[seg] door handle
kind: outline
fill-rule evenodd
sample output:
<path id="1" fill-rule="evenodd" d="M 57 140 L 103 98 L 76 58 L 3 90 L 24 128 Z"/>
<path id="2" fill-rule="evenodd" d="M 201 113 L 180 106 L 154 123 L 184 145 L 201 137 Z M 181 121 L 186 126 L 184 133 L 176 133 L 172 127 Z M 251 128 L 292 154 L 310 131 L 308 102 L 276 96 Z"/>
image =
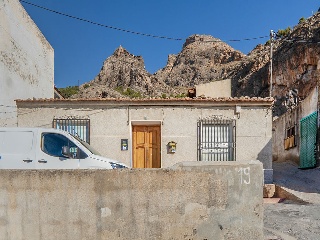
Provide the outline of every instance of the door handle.
<path id="1" fill-rule="evenodd" d="M 34 160 L 28 159 L 24 159 L 23 162 L 25 162 L 29 163 L 33 161 Z"/>
<path id="2" fill-rule="evenodd" d="M 40 163 L 47 163 L 47 160 L 42 159 L 37 161 Z"/>

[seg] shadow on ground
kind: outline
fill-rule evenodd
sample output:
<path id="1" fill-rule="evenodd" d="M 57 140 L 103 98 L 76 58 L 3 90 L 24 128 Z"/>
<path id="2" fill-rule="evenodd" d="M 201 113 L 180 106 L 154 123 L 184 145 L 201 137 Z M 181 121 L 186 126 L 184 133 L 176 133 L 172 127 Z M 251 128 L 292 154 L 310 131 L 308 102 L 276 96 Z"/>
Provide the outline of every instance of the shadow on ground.
<path id="1" fill-rule="evenodd" d="M 281 163 L 275 162 L 273 163 L 274 175 L 274 182 L 276 186 L 291 194 L 289 198 L 285 199 L 281 203 L 269 204 L 264 204 L 264 230 L 265 240 L 292 240 L 296 239 L 315 240 L 320 240 L 320 169 L 318 168 L 302 170 L 295 163 L 287 162 Z"/>
<path id="2" fill-rule="evenodd" d="M 275 184 L 295 191 L 307 193 L 315 193 L 320 194 L 320 168 L 306 169 L 299 169 L 299 166 L 294 163 L 290 162 L 281 162 L 283 163 L 273 162 L 274 176 L 274 182 Z"/>

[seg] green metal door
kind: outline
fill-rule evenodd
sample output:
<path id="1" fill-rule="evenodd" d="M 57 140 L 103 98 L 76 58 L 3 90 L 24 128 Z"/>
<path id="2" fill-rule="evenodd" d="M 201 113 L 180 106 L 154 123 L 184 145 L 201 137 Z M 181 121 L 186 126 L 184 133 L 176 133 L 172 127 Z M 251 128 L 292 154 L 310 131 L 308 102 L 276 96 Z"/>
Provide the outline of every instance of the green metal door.
<path id="1" fill-rule="evenodd" d="M 316 161 L 314 152 L 315 148 L 316 139 L 317 131 L 317 112 L 315 112 L 300 120 L 300 134 L 301 138 L 300 147 L 300 168 L 311 168 L 316 166 Z"/>

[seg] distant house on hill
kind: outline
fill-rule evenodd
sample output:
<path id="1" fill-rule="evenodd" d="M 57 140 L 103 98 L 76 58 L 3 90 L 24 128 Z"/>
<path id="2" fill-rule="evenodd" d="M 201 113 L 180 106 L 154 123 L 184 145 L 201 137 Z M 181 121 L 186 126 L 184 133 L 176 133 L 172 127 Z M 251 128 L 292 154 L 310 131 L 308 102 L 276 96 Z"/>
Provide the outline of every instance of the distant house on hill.
<path id="1" fill-rule="evenodd" d="M 198 97 L 202 96 L 214 98 L 223 97 L 231 97 L 231 79 L 222 79 L 224 80 L 219 80 L 207 83 L 201 84 L 199 84 L 195 86 L 196 90 L 196 96 Z"/>
<path id="2" fill-rule="evenodd" d="M 133 100 L 123 99 L 59 99 L 17 100 L 18 114 L 18 127 L 53 127 L 67 130 L 88 142 L 103 155 L 123 162 L 135 168 L 151 168 L 168 167 L 183 161 L 233 161 L 258 160 L 262 162 L 265 170 L 265 183 L 272 183 L 272 114 L 271 107 L 274 99 L 264 98 L 249 98 L 243 97 L 241 98 L 147 99 L 137 99 Z"/>
<path id="3" fill-rule="evenodd" d="M 18 0 L 2 0 L 0 3 L 0 31 L 1 35 L 0 48 L 0 127 L 7 126 L 17 126 L 17 111 L 14 99 L 43 98 L 53 98 L 54 94 L 54 50 L 25 10 Z"/>

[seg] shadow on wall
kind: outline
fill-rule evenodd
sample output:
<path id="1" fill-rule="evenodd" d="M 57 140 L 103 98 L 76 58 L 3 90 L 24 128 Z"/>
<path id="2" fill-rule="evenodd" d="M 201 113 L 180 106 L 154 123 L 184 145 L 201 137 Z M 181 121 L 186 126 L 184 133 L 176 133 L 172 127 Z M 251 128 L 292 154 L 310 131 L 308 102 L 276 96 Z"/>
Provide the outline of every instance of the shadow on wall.
<path id="1" fill-rule="evenodd" d="M 257 159 L 261 162 L 263 163 L 263 168 L 266 169 L 272 169 L 272 139 L 270 139 L 266 145 L 264 147 L 258 154 L 258 155 Z"/>

